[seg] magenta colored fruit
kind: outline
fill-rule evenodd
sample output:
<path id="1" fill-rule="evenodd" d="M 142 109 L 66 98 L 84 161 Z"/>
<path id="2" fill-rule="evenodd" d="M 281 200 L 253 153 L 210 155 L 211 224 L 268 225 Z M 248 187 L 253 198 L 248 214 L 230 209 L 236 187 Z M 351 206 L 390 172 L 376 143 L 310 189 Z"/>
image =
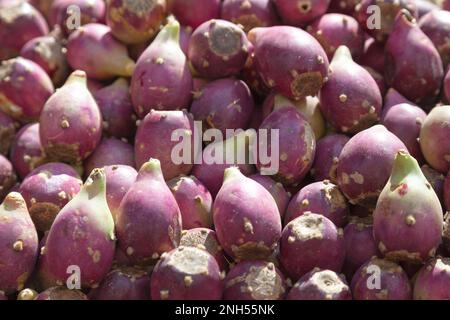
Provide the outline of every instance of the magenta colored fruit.
<path id="1" fill-rule="evenodd" d="M 381 125 L 376 125 L 357 134 L 345 145 L 339 157 L 337 169 L 337 178 L 340 189 L 349 200 L 351 204 L 357 204 L 369 208 L 375 207 L 378 197 L 389 178 L 393 165 L 395 156 L 398 151 L 407 149 L 403 142 Z"/>
<path id="2" fill-rule="evenodd" d="M 322 270 L 318 268 L 315 268 L 300 278 L 300 279 L 292 288 L 287 296 L 287 300 L 352 300 L 352 296 L 350 289 L 343 276 L 338 275 L 336 272 L 329 270 Z"/>
<path id="3" fill-rule="evenodd" d="M 122 42 L 126 44 L 136 44 L 145 42 L 151 39 L 158 31 L 166 15 L 166 0 L 146 1 L 148 0 L 135 0 L 131 1 L 121 0 L 107 0 L 106 17 L 106 21 L 114 36 Z"/>
<path id="4" fill-rule="evenodd" d="M 175 21 L 166 25 L 147 49 L 142 54 L 137 62 L 136 67 L 131 82 L 131 94 L 134 108 L 139 117 L 142 118 L 152 109 L 161 110 L 173 110 L 185 108 L 189 106 L 192 97 L 193 81 L 186 57 L 181 50 L 179 43 L 180 25 Z"/>
<path id="5" fill-rule="evenodd" d="M 421 164 L 424 160 L 418 140 L 420 133 L 422 124 L 427 116 L 425 112 L 419 107 L 405 103 L 401 103 L 393 106 L 383 112 L 381 122 L 388 130 L 394 134 L 404 143 L 411 155 L 415 157 Z"/>
<path id="6" fill-rule="evenodd" d="M 444 0 L 444 2 L 442 4 L 442 8 L 445 10 L 450 11 L 450 0 Z"/>
<path id="7" fill-rule="evenodd" d="M 244 31 L 247 33 L 252 29 L 258 27 L 270 27 L 279 24 L 277 13 L 271 0 L 224 0 L 222 3 L 221 14 L 221 18 L 243 26 Z"/>
<path id="8" fill-rule="evenodd" d="M 131 262 L 143 264 L 158 259 L 161 254 L 176 248 L 179 244 L 181 233 L 181 217 L 180 210 L 176 201 L 170 190 L 166 184 L 161 169 L 160 162 L 156 159 L 150 159 L 148 162 L 144 163 L 139 171 L 136 181 L 131 187 L 123 198 L 116 217 L 116 230 L 120 249 L 125 253 Z"/>
<path id="9" fill-rule="evenodd" d="M 425 164 L 421 168 L 421 170 L 425 177 L 432 187 L 439 199 L 441 203 L 443 203 L 444 189 L 445 176 L 441 173 L 433 169 L 429 166 Z"/>
<path id="10" fill-rule="evenodd" d="M 182 218 L 183 226 L 185 230 L 202 227 L 208 228 L 212 228 L 212 197 L 210 193 L 202 183 L 198 179 L 193 176 L 178 176 L 167 183 L 175 198 L 179 206 Z"/>
<path id="11" fill-rule="evenodd" d="M 29 210 L 30 215 L 38 231 L 44 232 L 49 230 L 55 218 L 60 211 L 80 190 L 82 182 L 76 171 L 68 165 L 61 163 L 49 163 L 38 167 L 31 172 L 23 181 L 19 190 L 26 202 Z"/>
<path id="12" fill-rule="evenodd" d="M 28 124 L 22 127 L 17 134 L 14 140 L 11 148 L 10 157 L 14 167 L 20 178 L 24 178 L 34 169 L 45 162 L 45 157 L 43 147 L 40 140 L 39 131 L 39 123 L 35 123 L 33 124 Z"/>
<path id="13" fill-rule="evenodd" d="M 195 29 L 203 23 L 210 20 L 219 18 L 220 14 L 221 0 L 171 0 L 171 10 L 177 19 L 182 25 L 189 26 Z"/>
<path id="14" fill-rule="evenodd" d="M 105 84 L 99 81 L 91 79 L 87 79 L 87 84 L 88 88 L 92 95 L 94 95 L 96 92 L 105 87 Z"/>
<path id="15" fill-rule="evenodd" d="M 423 174 L 416 160 L 405 152 L 399 152 L 396 156 L 390 179 L 380 195 L 373 216 L 374 220 L 373 227 L 375 240 L 381 253 L 390 260 L 401 261 L 416 261 L 420 262 L 434 256 L 441 240 L 443 225 L 443 214 L 441 205 L 437 196 Z"/>
<path id="16" fill-rule="evenodd" d="M 51 80 L 42 68 L 31 60 L 19 57 L 1 62 L 0 69 L 0 109 L 13 118 L 23 123 L 37 120 L 46 101 L 54 93 L 54 88 Z"/>
<path id="17" fill-rule="evenodd" d="M 444 93 L 448 101 L 450 101 L 450 68 L 444 80 Z"/>
<path id="18" fill-rule="evenodd" d="M 290 200 L 291 195 L 289 194 L 281 183 L 275 181 L 269 177 L 258 174 L 254 174 L 249 177 L 250 179 L 254 180 L 263 186 L 272 196 L 277 204 L 278 209 L 282 218 L 284 216 Z"/>
<path id="19" fill-rule="evenodd" d="M 374 257 L 359 268 L 355 275 L 353 277 L 351 283 L 351 291 L 355 300 L 410 300 L 412 297 L 412 289 L 408 277 L 400 265 L 390 261 Z"/>
<path id="20" fill-rule="evenodd" d="M 421 18 L 430 12 L 434 11 L 435 10 L 440 10 L 441 8 L 436 4 L 428 0 L 414 0 L 415 4 L 417 8 L 419 18 Z"/>
<path id="21" fill-rule="evenodd" d="M 250 130 L 251 129 L 258 130 L 258 129 L 262 123 L 263 119 L 263 115 L 262 108 L 256 107 L 253 112 L 248 126 Z"/>
<path id="22" fill-rule="evenodd" d="M 13 142 L 15 139 L 16 131 L 16 127 L 17 129 L 18 125 L 11 117 L 4 113 L 5 112 L 0 111 L 0 154 L 7 155 Z"/>
<path id="23" fill-rule="evenodd" d="M 434 104 L 440 92 L 444 73 L 442 62 L 438 52 L 432 42 L 421 30 L 412 15 L 407 10 L 402 10 L 397 16 L 392 32 L 387 42 L 385 51 L 386 55 L 386 61 L 385 76 L 388 85 L 393 87 L 408 99 L 422 106 L 427 107 Z"/>
<path id="24" fill-rule="evenodd" d="M 315 19 L 322 16 L 328 9 L 331 0 L 274 0 L 275 5 L 280 16 L 285 24 L 291 25 L 299 27 L 303 27 Z"/>
<path id="25" fill-rule="evenodd" d="M 382 74 L 384 73 L 385 60 L 384 49 L 384 44 L 378 43 L 374 38 L 370 38 L 365 41 L 364 52 L 358 61 L 362 65 L 367 66 L 373 69 Z"/>
<path id="26" fill-rule="evenodd" d="M 186 56 L 188 55 L 189 45 L 190 40 L 192 36 L 192 33 L 193 31 L 191 27 L 180 26 L 180 37 L 179 44 L 180 42 L 180 47 L 185 55 Z"/>
<path id="27" fill-rule="evenodd" d="M 91 173 L 93 169 L 98 168 L 102 168 L 106 166 L 119 165 L 126 165 L 131 167 L 135 167 L 134 150 L 133 146 L 121 140 L 114 138 L 103 138 L 103 139 L 98 146 L 90 156 L 84 163 L 84 172 L 86 177 Z"/>
<path id="28" fill-rule="evenodd" d="M 372 68 L 367 66 L 363 66 L 369 73 L 370 74 L 377 84 L 379 89 L 382 96 L 383 97 L 384 97 L 388 89 L 383 75 L 377 71 Z"/>
<path id="29" fill-rule="evenodd" d="M 430 112 L 423 123 L 420 135 L 420 143 L 421 149 L 426 160 L 429 165 L 441 173 L 446 174 L 450 169 L 450 105 L 446 106 L 437 106 Z"/>
<path id="30" fill-rule="evenodd" d="M 91 23 L 103 23 L 105 16 L 106 9 L 105 2 L 101 0 L 53 0 L 48 16 L 48 19 L 51 26 L 58 25 L 64 30 L 69 33 L 77 29 L 73 27 L 74 22 L 73 17 L 74 11 L 70 10 L 69 7 L 75 5 L 81 14 L 80 19 L 81 25 L 85 25 Z"/>
<path id="31" fill-rule="evenodd" d="M 445 207 L 449 212 L 450 210 L 450 170 L 449 173 L 445 179 L 443 190 L 443 194 Z"/>
<path id="32" fill-rule="evenodd" d="M 79 164 L 93 152 L 100 142 L 102 133 L 102 120 L 100 111 L 94 99 L 87 88 L 87 81 L 85 72 L 77 70 L 70 75 L 64 86 L 52 95 L 46 103 L 40 117 L 40 138 L 46 153 L 50 160 Z"/>
<path id="33" fill-rule="evenodd" d="M 328 12 L 334 12 L 346 14 L 351 15 L 353 16 L 355 12 L 355 8 L 360 1 L 361 0 L 331 0 L 330 6 L 329 7 Z"/>
<path id="34" fill-rule="evenodd" d="M 262 123 L 260 130 L 267 130 L 267 139 L 259 139 L 259 150 L 267 148 L 268 151 L 275 147 L 279 148 L 279 158 L 277 159 L 279 166 L 278 171 L 275 163 L 261 163 L 261 157 L 258 158 L 258 168 L 261 173 L 274 175 L 274 179 L 286 185 L 295 185 L 302 181 L 312 166 L 314 160 L 316 145 L 315 135 L 310 124 L 306 120 L 294 107 L 284 107 L 270 114 Z M 276 140 L 276 136 L 272 130 L 279 129 L 279 141 Z"/>
<path id="35" fill-rule="evenodd" d="M 115 269 L 109 272 L 100 284 L 98 288 L 93 289 L 89 294 L 89 298 L 92 300 L 150 300 L 150 277 L 146 271 L 137 268 L 129 267 L 120 267 L 122 268 Z"/>
<path id="36" fill-rule="evenodd" d="M 384 102 L 382 114 L 382 118 L 383 118 L 385 113 L 387 113 L 390 108 L 396 105 L 406 103 L 406 104 L 415 105 L 414 103 L 410 101 L 393 88 L 390 88 L 387 92 L 384 98 Z"/>
<path id="37" fill-rule="evenodd" d="M 213 216 L 215 228 L 220 243 L 227 254 L 236 260 L 263 259 L 267 258 L 275 249 L 281 234 L 281 219 L 276 202 L 267 190 L 257 182 L 244 176 L 237 167 L 232 167 L 225 170 L 224 178 L 224 182 L 214 202 L 213 209 Z"/>
<path id="38" fill-rule="evenodd" d="M 443 10 L 432 10 L 420 19 L 419 26 L 424 33 L 428 36 L 435 46 L 439 53 L 441 57 L 442 61 L 444 65 L 444 69 L 449 65 L 450 61 L 450 36 L 449 38 L 450 30 L 450 12 Z"/>
<path id="39" fill-rule="evenodd" d="M 414 284 L 414 300 L 446 300 L 450 299 L 450 292 L 448 288 L 450 284 L 450 258 L 440 258 L 440 257 L 430 261 L 419 271 Z"/>
<path id="40" fill-rule="evenodd" d="M 348 136 L 341 134 L 333 134 L 325 136 L 325 137 L 317 141 L 316 153 L 314 163 L 311 172 L 314 177 L 315 181 L 330 180 L 332 183 L 337 184 L 337 172 L 336 172 L 339 160 L 339 157 L 344 147 L 350 139 Z"/>
<path id="41" fill-rule="evenodd" d="M 45 19 L 35 8 L 25 1 L 17 1 L 5 6 L 1 8 L 0 19 L 0 39 L 2 40 L 2 44 L 0 48 L 0 61 L 12 58 L 18 55 L 23 45 L 31 39 L 45 35 L 49 32 Z"/>
<path id="42" fill-rule="evenodd" d="M 163 255 L 153 271 L 151 278 L 151 296 L 153 300 L 221 300 L 223 292 L 223 286 L 220 269 L 214 257 L 205 251 L 194 247 L 186 247 L 182 246 Z"/>
<path id="43" fill-rule="evenodd" d="M 233 267 L 227 275 L 224 281 L 225 288 L 224 293 L 224 300 L 253 300 L 257 301 L 266 300 L 284 300 L 287 289 L 286 279 L 280 270 L 271 262 L 251 260 L 240 262 Z"/>
<path id="44" fill-rule="evenodd" d="M 196 121 L 202 121 L 205 128 L 214 128 L 220 130 L 224 136 L 227 129 L 247 129 L 254 109 L 254 102 L 249 88 L 243 81 L 232 78 L 215 80 L 207 84 L 199 91 L 196 94 L 190 110 Z"/>
<path id="45" fill-rule="evenodd" d="M 382 103 L 382 97 L 378 85 L 369 72 L 354 62 L 348 48 L 344 46 L 340 46 L 336 52 L 330 65 L 331 73 L 328 80 L 321 89 L 320 93 L 321 109 L 326 119 L 335 127 L 342 132 L 357 133 L 370 127 L 378 121 L 381 113 Z"/>
<path id="46" fill-rule="evenodd" d="M 88 300 L 88 298 L 82 291 L 69 289 L 67 287 L 63 286 L 54 286 L 56 287 L 51 287 L 42 292 L 37 296 L 35 300 Z"/>
<path id="47" fill-rule="evenodd" d="M 329 269 L 336 272 L 340 272 L 344 262 L 345 256 L 345 246 L 342 229 L 336 228 L 332 221 L 324 216 L 309 212 L 295 219 L 285 226 L 283 230 L 280 242 L 280 260 L 283 267 L 287 274 L 295 281 L 316 267 L 323 269 Z"/>
<path id="48" fill-rule="evenodd" d="M 251 54 L 247 60 L 247 61 L 241 74 L 242 78 L 250 88 L 256 97 L 263 99 L 270 93 L 270 89 L 268 87 L 264 82 L 262 78 L 256 69 L 255 62 Z"/>
<path id="49" fill-rule="evenodd" d="M 357 60 L 363 54 L 364 46 L 364 33 L 362 29 L 354 18 L 347 15 L 335 13 L 330 13 L 322 16 L 316 20 L 310 25 L 308 26 L 307 31 L 316 38 L 325 50 L 329 59 L 331 60 L 337 48 L 343 45 L 348 47 L 353 57 Z"/>
<path id="50" fill-rule="evenodd" d="M 54 0 L 26 0 L 42 13 L 43 16 L 47 18 L 49 14 L 50 8 Z M 9 0 L 5 0 L 7 1 Z M 11 0 L 13 1 L 15 0 Z"/>
<path id="51" fill-rule="evenodd" d="M 328 74 L 328 59 L 325 52 L 317 40 L 306 32 L 297 28 L 286 26 L 275 26 L 277 27 L 259 28 L 255 28 L 249 32 L 249 39 L 254 46 L 254 53 L 255 67 L 268 87 L 285 96 L 292 99 L 299 99 L 317 95 L 325 80 Z"/>
<path id="52" fill-rule="evenodd" d="M 16 174 L 12 165 L 9 159 L 8 159 L 2 155 L 0 155 L 0 201 L 4 199 L 5 196 L 9 193 L 16 183 L 17 179 Z"/>

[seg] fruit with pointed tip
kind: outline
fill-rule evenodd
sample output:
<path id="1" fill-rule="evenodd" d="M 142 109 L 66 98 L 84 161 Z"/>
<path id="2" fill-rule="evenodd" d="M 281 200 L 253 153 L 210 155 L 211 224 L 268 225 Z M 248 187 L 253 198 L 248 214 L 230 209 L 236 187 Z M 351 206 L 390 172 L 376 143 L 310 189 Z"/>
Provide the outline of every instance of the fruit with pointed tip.
<path id="1" fill-rule="evenodd" d="M 389 88 L 384 98 L 384 103 L 382 113 L 382 117 L 384 117 L 384 114 L 388 112 L 388 111 L 391 107 L 399 104 L 406 103 L 411 105 L 415 105 L 415 104 L 406 98 L 395 89 L 393 88 Z"/>
<path id="2" fill-rule="evenodd" d="M 303 27 L 315 19 L 322 16 L 327 10 L 330 4 L 331 0 L 274 0 L 274 3 L 280 16 L 285 24 L 292 25 L 298 27 Z"/>
<path id="3" fill-rule="evenodd" d="M 450 11 L 442 10 L 432 10 L 422 17 L 419 21 L 419 26 L 424 33 L 428 36 L 435 46 L 438 51 L 440 55 L 445 68 L 449 65 L 450 61 L 450 39 L 448 36 L 450 32 Z"/>
<path id="4" fill-rule="evenodd" d="M 263 186 L 272 196 L 276 202 L 281 216 L 283 218 L 289 203 L 291 195 L 286 190 L 283 185 L 279 182 L 277 182 L 269 177 L 259 174 L 255 174 L 248 177 L 253 180 L 254 180 Z"/>
<path id="5" fill-rule="evenodd" d="M 173 14 L 182 25 L 189 26 L 195 29 L 203 23 L 212 19 L 216 19 L 220 17 L 221 4 L 221 0 L 170 0 L 171 4 L 169 6 Z"/>

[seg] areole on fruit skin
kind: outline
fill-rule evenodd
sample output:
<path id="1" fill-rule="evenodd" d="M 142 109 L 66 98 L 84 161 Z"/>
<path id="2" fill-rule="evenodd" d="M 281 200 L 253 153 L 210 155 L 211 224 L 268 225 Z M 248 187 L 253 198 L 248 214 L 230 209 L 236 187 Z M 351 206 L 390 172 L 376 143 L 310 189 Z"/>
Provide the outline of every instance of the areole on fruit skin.
<path id="1" fill-rule="evenodd" d="M 276 8 L 284 23 L 298 27 L 303 27 L 307 24 L 312 21 L 316 18 L 322 16 L 327 10 L 330 4 L 330 0 L 273 0 Z"/>

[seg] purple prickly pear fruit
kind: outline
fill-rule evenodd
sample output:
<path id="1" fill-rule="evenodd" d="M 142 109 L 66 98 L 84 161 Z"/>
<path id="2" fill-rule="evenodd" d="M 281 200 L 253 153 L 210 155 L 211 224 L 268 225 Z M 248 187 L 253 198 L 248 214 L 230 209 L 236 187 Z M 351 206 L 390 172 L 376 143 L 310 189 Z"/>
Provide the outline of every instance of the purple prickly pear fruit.
<path id="1" fill-rule="evenodd" d="M 70 75 L 63 87 L 53 94 L 46 103 L 40 116 L 40 125 L 39 130 L 41 142 L 49 159 L 64 162 L 75 164 L 79 164 L 92 153 L 100 142 L 102 133 L 102 120 L 99 108 L 91 94 L 87 88 L 87 80 L 85 72 L 77 70 Z"/>
<path id="2" fill-rule="evenodd" d="M 188 56 L 189 44 L 192 34 L 193 31 L 191 27 L 181 26 L 180 27 L 180 37 L 179 41 L 180 43 L 180 47 L 183 52 L 185 56 Z"/>
<path id="3" fill-rule="evenodd" d="M 377 71 L 372 68 L 367 66 L 363 66 L 364 69 L 366 69 L 375 81 L 377 84 L 379 89 L 382 96 L 383 97 L 384 97 L 387 91 L 387 88 L 385 80 L 383 75 Z"/>
<path id="4" fill-rule="evenodd" d="M 249 177 L 250 179 L 254 180 L 263 186 L 272 196 L 277 204 L 277 205 L 282 219 L 284 216 L 290 200 L 291 195 L 289 194 L 281 183 L 275 181 L 269 177 L 258 174 L 254 174 Z"/>
<path id="5" fill-rule="evenodd" d="M 120 0 L 108 0 L 106 3 L 106 22 L 115 37 L 125 44 L 137 44 L 145 42 L 151 39 L 158 31 L 166 15 L 166 0 L 149 1 L 145 0 L 136 0 L 132 1 Z"/>
<path id="6" fill-rule="evenodd" d="M 30 122 L 38 119 L 41 112 L 46 101 L 54 93 L 54 88 L 51 80 L 44 70 L 37 64 L 30 60 L 19 57 L 17 58 L 3 61 L 0 66 L 0 109 L 13 118 L 23 123 Z"/>
<path id="7" fill-rule="evenodd" d="M 415 2 L 417 9 L 419 18 L 421 18 L 430 12 L 436 10 L 441 10 L 441 7 L 433 2 L 426 0 L 416 0 L 413 2 Z"/>
<path id="8" fill-rule="evenodd" d="M 214 257 L 204 250 L 193 247 L 187 247 L 181 246 L 176 249 L 164 254 L 155 267 L 151 276 L 151 296 L 152 300 L 221 300 L 223 292 L 223 279 L 218 265 Z"/>
<path id="9" fill-rule="evenodd" d="M 365 41 L 364 52 L 358 61 L 362 65 L 370 67 L 375 70 L 381 74 L 385 73 L 384 72 L 385 61 L 384 48 L 384 44 L 379 43 L 374 38 L 370 38 Z"/>
<path id="10" fill-rule="evenodd" d="M 444 75 L 443 65 L 439 53 L 429 38 L 421 30 L 412 15 L 407 10 L 402 10 L 396 17 L 393 30 L 387 42 L 385 50 L 386 58 L 385 77 L 388 85 L 393 87 L 408 99 L 422 106 L 427 107 L 435 103 L 440 92 L 442 82 Z"/>
<path id="11" fill-rule="evenodd" d="M 355 8 L 360 1 L 361 0 L 331 0 L 330 6 L 329 7 L 328 12 L 334 12 L 346 14 L 353 16 L 355 12 Z"/>
<path id="12" fill-rule="evenodd" d="M 45 246 L 41 253 L 44 258 L 44 272 L 58 284 L 64 284 L 70 275 L 68 271 L 70 266 L 79 266 L 81 287 L 88 288 L 97 286 L 106 275 L 111 268 L 114 256 L 115 248 L 114 222 L 106 200 L 106 181 L 104 169 L 95 169 L 82 187 L 80 191 L 58 214 L 50 229 Z"/>
<path id="13" fill-rule="evenodd" d="M 73 70 L 84 70 L 90 78 L 101 80 L 107 80 L 117 76 L 128 77 L 132 77 L 135 66 L 135 62 L 128 56 L 127 47 L 114 38 L 109 27 L 96 23 L 90 23 L 79 28 L 70 35 L 67 42 L 67 60 Z"/>
<path id="14" fill-rule="evenodd" d="M 299 191 L 291 200 L 287 209 L 284 219 L 284 223 L 285 225 L 296 218 L 308 212 L 312 212 L 320 214 L 328 218 L 338 227 L 344 227 L 347 223 L 347 218 L 349 214 L 349 206 L 346 199 L 337 186 L 326 180 L 322 182 L 316 182 L 306 186 Z"/>
<path id="15" fill-rule="evenodd" d="M 369 72 L 354 62 L 348 48 L 344 46 L 340 46 L 336 52 L 330 65 L 331 73 L 328 80 L 321 89 L 320 94 L 321 109 L 326 119 L 337 129 L 345 133 L 357 133 L 370 127 L 379 121 L 382 105 L 382 97 L 378 85 Z"/>
<path id="16" fill-rule="evenodd" d="M 450 39 L 448 35 L 450 34 L 450 11 L 440 10 L 432 10 L 421 18 L 419 21 L 419 26 L 424 33 L 428 36 L 435 46 L 438 51 L 440 55 L 445 68 L 449 65 L 450 61 Z"/>
<path id="17" fill-rule="evenodd" d="M 450 210 L 450 170 L 448 175 L 447 173 L 447 175 L 444 182 L 443 191 L 444 203 L 445 207 L 449 212 Z"/>
<path id="18" fill-rule="evenodd" d="M 425 164 L 421 168 L 421 170 L 427 180 L 431 185 L 433 189 L 438 197 L 441 203 L 443 204 L 444 194 L 444 190 L 445 176 L 441 173 L 433 169 L 429 166 Z"/>
<path id="19" fill-rule="evenodd" d="M 171 180 L 167 183 L 175 198 L 179 206 L 182 218 L 183 226 L 185 230 L 202 227 L 207 228 L 212 228 L 212 197 L 210 193 L 202 183 L 198 179 L 193 176 L 180 176 Z"/>
<path id="20" fill-rule="evenodd" d="M 263 99 L 270 93 L 270 89 L 268 87 L 264 82 L 262 78 L 256 69 L 256 64 L 255 66 L 254 58 L 250 55 L 245 65 L 241 75 L 243 80 L 245 81 L 255 95 L 257 97 Z"/>
<path id="21" fill-rule="evenodd" d="M 287 289 L 286 279 L 280 270 L 271 262 L 251 260 L 240 262 L 231 268 L 224 281 L 225 288 L 224 291 L 224 300 L 284 300 Z"/>
<path id="22" fill-rule="evenodd" d="M 445 106 L 438 106 L 432 109 L 423 123 L 419 139 L 422 152 L 428 164 L 441 173 L 446 174 L 450 169 L 450 105 Z"/>
<path id="23" fill-rule="evenodd" d="M 22 290 L 25 283 L 33 271 L 38 255 L 38 235 L 28 212 L 25 201 L 19 193 L 11 192 L 6 197 L 0 207 L 0 244 L 2 248 L 0 258 L 2 262 L 0 266 L 0 290 L 8 294 Z"/>
<path id="24" fill-rule="evenodd" d="M 69 33 L 77 29 L 73 19 L 74 10 L 69 8 L 76 5 L 77 11 L 79 8 L 81 26 L 91 23 L 103 23 L 104 21 L 106 9 L 105 2 L 101 0 L 54 0 L 49 10 L 48 19 L 51 26 L 58 25 L 65 31 Z"/>
<path id="25" fill-rule="evenodd" d="M 9 193 L 16 183 L 17 179 L 17 177 L 12 164 L 11 163 L 7 158 L 2 155 L 0 155 L 0 201 L 4 199 L 5 196 Z"/>
<path id="26" fill-rule="evenodd" d="M 99 81 L 92 79 L 87 79 L 87 85 L 88 89 L 91 93 L 93 95 L 98 91 L 106 86 L 105 85 L 105 84 Z"/>
<path id="27" fill-rule="evenodd" d="M 345 256 L 345 246 L 342 229 L 338 229 L 333 222 L 324 216 L 310 212 L 304 214 L 288 223 L 283 230 L 280 242 L 280 260 L 283 267 L 287 274 L 295 281 L 316 267 L 323 269 L 329 269 L 336 272 L 340 272 L 344 262 Z"/>
<path id="28" fill-rule="evenodd" d="M 420 270 L 415 280 L 413 294 L 414 300 L 446 300 L 450 299 L 450 293 L 448 289 L 450 282 L 450 258 L 443 258 L 439 257 L 430 261 L 424 266 Z"/>
<path id="29" fill-rule="evenodd" d="M 450 100 L 450 67 L 449 70 L 444 80 L 444 92 L 445 96 L 449 102 Z"/>
<path id="30" fill-rule="evenodd" d="M 351 283 L 351 289 L 354 300 L 412 300 L 412 289 L 407 275 L 400 265 L 390 261 L 374 257 L 359 268 L 353 277 Z"/>
<path id="31" fill-rule="evenodd" d="M 317 182 L 318 181 L 328 180 L 337 185 L 337 172 L 336 172 L 339 160 L 339 157 L 344 147 L 350 139 L 348 136 L 341 134 L 331 134 L 317 141 L 316 153 L 314 163 L 311 172 Z"/>
<path id="32" fill-rule="evenodd" d="M 316 39 L 301 29 L 287 26 L 276 26 L 265 28 L 256 28 L 250 31 L 248 36 L 254 47 L 254 57 L 255 67 L 261 77 L 269 88 L 273 89 L 278 93 L 282 94 L 288 98 L 297 100 L 310 96 L 316 96 L 328 75 L 328 59 L 324 50 Z"/>
<path id="33" fill-rule="evenodd" d="M 80 190 L 82 182 L 76 171 L 68 165 L 61 163 L 47 163 L 33 170 L 23 181 L 20 186 L 19 191 L 26 201 L 30 215 L 38 231 L 44 232 L 49 230 L 55 218 L 60 211 Z"/>
<path id="34" fill-rule="evenodd" d="M 370 209 L 375 207 L 379 195 L 386 184 L 391 173 L 395 157 L 398 151 L 407 149 L 403 142 L 381 125 L 376 125 L 359 133 L 352 137 L 344 147 L 339 157 L 337 168 L 337 177 L 339 188 L 349 200 L 350 204 L 363 206 Z"/>
<path id="35" fill-rule="evenodd" d="M 188 57 L 193 68 L 200 77 L 205 78 L 214 79 L 223 78 L 239 74 L 244 67 L 249 53 L 250 45 L 245 33 L 241 28 L 233 23 L 219 19 L 208 21 L 199 26 L 193 33 L 189 42 Z"/>
<path id="36" fill-rule="evenodd" d="M 344 277 L 331 270 L 322 270 L 318 268 L 315 268 L 303 276 L 298 281 L 292 288 L 287 296 L 287 300 L 352 300 L 352 295 Z"/>
<path id="37" fill-rule="evenodd" d="M 10 148 L 15 138 L 16 132 L 18 125 L 11 117 L 4 113 L 5 112 L 0 111 L 0 154 L 6 155 L 10 152 Z"/>
<path id="38" fill-rule="evenodd" d="M 69 289 L 67 287 L 63 286 L 54 286 L 56 287 L 51 287 L 42 292 L 37 296 L 35 300 L 88 300 L 88 298 L 82 291 Z"/>
<path id="39" fill-rule="evenodd" d="M 442 4 L 442 8 L 445 10 L 450 11 L 450 0 L 444 0 Z"/>
<path id="40" fill-rule="evenodd" d="M 232 78 L 215 80 L 207 84 L 199 91 L 195 95 L 190 111 L 196 121 L 202 121 L 205 128 L 214 128 L 220 130 L 224 136 L 227 129 L 247 129 L 254 109 L 254 103 L 251 92 L 247 85 L 243 81 Z"/>
<path id="41" fill-rule="evenodd" d="M 177 19 L 182 25 L 189 26 L 194 29 L 201 25 L 203 23 L 212 19 L 216 19 L 220 17 L 221 1 L 219 0 L 170 0 L 171 4 L 169 6 L 171 9 L 171 11 Z"/>
<path id="42" fill-rule="evenodd" d="M 393 88 L 390 88 L 387 92 L 384 99 L 384 102 L 382 114 L 382 118 L 383 118 L 385 113 L 387 113 L 389 109 L 393 106 L 400 104 L 406 103 L 411 105 L 415 105 L 414 103 L 410 101 Z"/>
<path id="43" fill-rule="evenodd" d="M 280 238 L 282 225 L 279 211 L 276 202 L 267 190 L 257 182 L 244 176 L 237 167 L 232 167 L 225 170 L 223 184 L 214 202 L 213 209 L 213 215 L 214 223 L 218 238 L 221 245 L 227 254 L 237 260 L 265 259 L 274 251 Z"/>
<path id="44" fill-rule="evenodd" d="M 130 188 L 123 198 L 116 217 L 116 226 L 119 248 L 125 253 L 132 263 L 146 264 L 158 259 L 160 255 L 175 248 L 179 245 L 181 234 L 181 217 L 180 210 L 176 201 L 169 188 L 165 183 L 159 160 L 151 158 L 148 162 L 144 163 L 139 171 L 136 181 Z M 152 195 L 151 197 L 142 195 Z"/>
<path id="45" fill-rule="evenodd" d="M 443 226 L 443 213 L 438 197 L 423 174 L 416 160 L 405 152 L 401 151 L 396 155 L 391 177 L 379 197 L 373 216 L 374 222 L 373 227 L 375 240 L 381 253 L 389 259 L 396 261 L 422 261 L 434 256 L 441 241 Z"/>
<path id="46" fill-rule="evenodd" d="M 299 27 L 303 27 L 315 19 L 322 16 L 328 9 L 331 0 L 294 0 L 296 1 L 288 0 L 274 0 L 275 5 L 280 16 L 285 24 L 291 25 Z"/>

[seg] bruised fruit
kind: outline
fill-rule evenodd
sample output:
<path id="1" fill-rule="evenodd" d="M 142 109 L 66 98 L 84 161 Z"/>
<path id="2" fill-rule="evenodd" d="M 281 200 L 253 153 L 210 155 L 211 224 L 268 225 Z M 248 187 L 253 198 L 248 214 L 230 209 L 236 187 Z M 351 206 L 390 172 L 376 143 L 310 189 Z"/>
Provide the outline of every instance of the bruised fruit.
<path id="1" fill-rule="evenodd" d="M 273 180 L 269 177 L 257 174 L 248 177 L 257 182 L 263 186 L 272 196 L 277 204 L 281 217 L 283 218 L 289 203 L 291 195 L 286 190 L 282 184 Z"/>
<path id="2" fill-rule="evenodd" d="M 220 14 L 221 0 L 169 0 L 171 3 L 171 11 L 180 23 L 183 25 L 189 26 L 195 29 L 196 28 L 203 23 L 210 20 L 219 18 Z"/>
<path id="3" fill-rule="evenodd" d="M 330 4 L 330 0 L 274 0 L 276 8 L 284 23 L 295 26 L 300 27 L 304 26 L 315 19 L 323 15 L 327 10 Z"/>
<path id="4" fill-rule="evenodd" d="M 48 19 L 51 26 L 58 25 L 64 30 L 69 33 L 75 30 L 79 27 L 78 22 L 79 22 L 81 26 L 91 23 L 102 23 L 104 22 L 106 6 L 104 0 L 54 0 L 49 10 Z M 77 17 L 76 14 L 80 14 Z"/>
<path id="5" fill-rule="evenodd" d="M 448 289 L 450 282 L 450 258 L 440 258 L 440 257 L 430 261 L 424 266 L 422 267 L 417 276 L 414 285 L 414 300 L 446 300 L 450 299 L 450 293 Z"/>
<path id="6" fill-rule="evenodd" d="M 52 287 L 47 289 L 39 294 L 36 298 L 35 300 L 88 300 L 87 296 L 81 291 L 80 290 L 76 290 L 68 289 L 67 287 L 63 286 L 55 286 L 57 287 Z"/>
<path id="7" fill-rule="evenodd" d="M 7 155 L 9 152 L 11 146 L 15 138 L 17 124 L 11 117 L 4 113 L 5 112 L 0 111 L 0 154 Z"/>
<path id="8" fill-rule="evenodd" d="M 17 179 L 13 166 L 10 161 L 5 157 L 2 155 L 0 155 L 0 200 L 4 200 L 3 199 L 10 191 L 14 186 L 17 180 Z"/>
<path id="9" fill-rule="evenodd" d="M 428 36 L 435 46 L 439 53 L 441 57 L 444 67 L 448 66 L 450 62 L 450 40 L 449 36 L 450 32 L 450 11 L 440 10 L 432 10 L 424 16 L 419 20 L 419 26 L 424 33 Z"/>

